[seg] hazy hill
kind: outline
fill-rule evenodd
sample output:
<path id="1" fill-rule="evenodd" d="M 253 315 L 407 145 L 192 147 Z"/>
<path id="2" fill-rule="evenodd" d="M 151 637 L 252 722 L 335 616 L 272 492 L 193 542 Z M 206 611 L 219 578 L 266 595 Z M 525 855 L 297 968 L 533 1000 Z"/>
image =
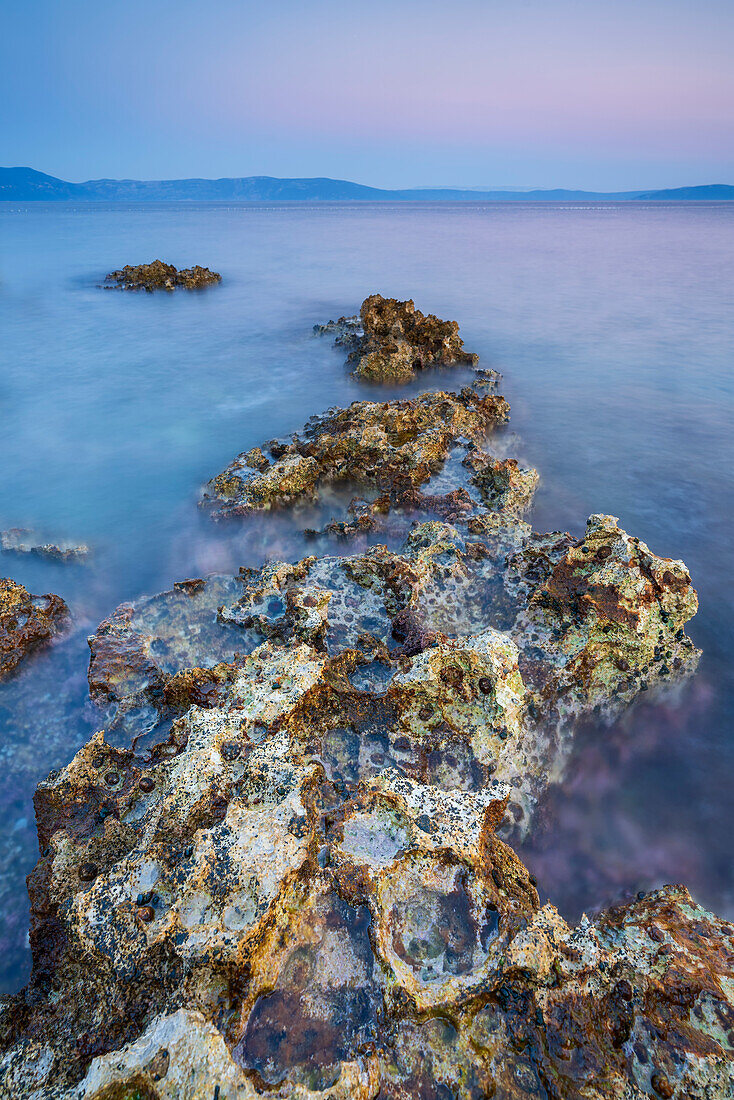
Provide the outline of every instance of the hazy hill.
<path id="1" fill-rule="evenodd" d="M 508 191 L 482 191 L 444 188 L 432 189 L 384 190 L 347 181 L 324 178 L 282 179 L 264 176 L 238 178 L 147 181 L 102 179 L 76 184 L 24 167 L 0 168 L 0 199 L 18 201 L 373 201 L 511 201 L 515 202 L 542 201 L 647 200 L 651 201 L 734 200 L 734 187 L 727 185 L 713 185 L 646 192 L 638 191 L 606 193 L 559 189 L 524 192 Z"/>
<path id="2" fill-rule="evenodd" d="M 722 184 L 688 187 L 641 193 L 638 199 L 657 201 L 661 200 L 674 201 L 702 200 L 717 201 L 734 199 L 734 187 Z"/>

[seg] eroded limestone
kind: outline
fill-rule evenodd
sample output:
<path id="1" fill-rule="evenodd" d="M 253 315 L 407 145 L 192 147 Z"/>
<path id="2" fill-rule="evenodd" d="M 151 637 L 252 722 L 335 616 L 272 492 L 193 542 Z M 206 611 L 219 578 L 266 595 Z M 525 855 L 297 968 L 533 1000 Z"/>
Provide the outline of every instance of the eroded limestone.
<path id="1" fill-rule="evenodd" d="M 309 422 L 305 429 L 290 441 L 275 441 L 240 455 L 205 487 L 203 502 L 217 518 L 245 515 L 317 500 L 327 486 L 341 483 L 373 493 L 372 513 L 383 513 L 402 504 L 415 510 L 415 493 L 440 471 L 458 443 L 461 454 L 471 453 L 486 440 L 487 434 L 506 421 L 510 410 L 505 399 L 476 387 L 463 390 L 458 395 L 441 392 L 425 394 L 411 400 L 387 402 L 355 402 L 346 409 L 336 409 Z M 487 484 L 487 467 L 493 460 L 488 457 L 474 460 L 483 473 L 481 484 Z M 526 484 L 519 493 L 529 500 L 530 488 Z M 508 483 L 500 492 L 506 494 L 512 491 Z M 533 482 L 532 471 L 525 474 Z"/>
<path id="2" fill-rule="evenodd" d="M 17 554 L 28 554 L 60 562 L 80 562 L 85 560 L 91 551 L 85 543 L 75 543 L 70 540 L 59 540 L 55 542 L 45 540 L 34 531 L 26 528 L 10 528 L 0 532 L 0 548 L 4 553 Z"/>
<path id="3" fill-rule="evenodd" d="M 377 491 L 360 514 L 364 520 L 405 508 L 403 545 L 268 564 L 235 577 L 194 578 L 112 614 L 91 639 L 90 689 L 109 709 L 109 723 L 35 794 L 41 857 L 30 879 L 34 971 L 28 988 L 2 1004 L 0 1081 L 9 1095 L 55 1100 L 124 1098 L 378 1098 L 634 1100 L 650 1096 L 717 1100 L 734 1092 L 734 928 L 697 906 L 682 887 L 668 887 L 570 928 L 549 903 L 542 906 L 534 880 L 507 842 L 531 829 L 545 790 L 564 779 L 577 721 L 592 712 L 608 720 L 646 691 L 665 690 L 691 673 L 698 655 L 684 631 L 697 599 L 684 563 L 658 557 L 606 515 L 591 516 L 584 535 L 535 534 L 522 517 L 538 475 L 485 451 L 487 429 L 507 414 L 503 399 L 466 391 L 392 403 L 360 403 L 318 419 L 299 437 L 242 455 L 209 489 L 216 508 L 235 515 L 295 503 L 343 477 Z M 417 494 L 443 502 L 439 519 L 408 518 Z"/>

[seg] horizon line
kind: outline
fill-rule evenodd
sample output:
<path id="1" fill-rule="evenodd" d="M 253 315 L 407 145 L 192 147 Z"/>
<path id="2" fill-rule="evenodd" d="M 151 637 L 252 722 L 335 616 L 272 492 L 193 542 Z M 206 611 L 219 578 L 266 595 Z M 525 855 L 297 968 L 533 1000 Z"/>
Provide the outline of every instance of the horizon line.
<path id="1" fill-rule="evenodd" d="M 326 181 L 332 183 L 347 183 L 372 190 L 391 192 L 422 191 L 450 191 L 488 193 L 506 192 L 511 193 L 557 191 L 583 191 L 593 194 L 632 194 L 638 192 L 691 189 L 705 187 L 734 187 L 731 183 L 721 180 L 698 184 L 677 184 L 661 186 L 648 186 L 619 189 L 582 187 L 577 185 L 559 184 L 548 186 L 508 184 L 500 185 L 454 184 L 432 184 L 420 183 L 397 187 L 364 183 L 341 176 L 317 175 L 302 175 L 280 176 L 262 173 L 216 176 L 199 175 L 142 177 L 130 176 L 91 176 L 82 180 L 68 180 L 28 165 L 1 165 L 0 171 L 28 171 L 57 181 L 75 186 L 98 183 L 165 183 L 204 182 L 217 183 L 244 180 L 264 180 L 280 182 L 309 182 Z"/>

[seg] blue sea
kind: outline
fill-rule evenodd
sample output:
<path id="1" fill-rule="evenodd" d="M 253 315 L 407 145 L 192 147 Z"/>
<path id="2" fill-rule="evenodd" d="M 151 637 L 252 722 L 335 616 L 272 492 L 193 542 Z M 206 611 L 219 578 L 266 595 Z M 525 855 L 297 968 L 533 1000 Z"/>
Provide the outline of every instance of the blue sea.
<path id="1" fill-rule="evenodd" d="M 636 707 L 615 729 L 583 731 L 566 782 L 549 797 L 537 833 L 522 852 L 545 893 L 570 919 L 635 890 L 681 881 L 718 913 L 734 918 L 734 576 L 734 204 L 188 204 L 2 204 L 0 210 L 0 407 L 3 413 L 0 528 L 23 526 L 90 544 L 94 551 L 85 566 L 1 555 L 0 570 L 38 593 L 57 592 L 69 602 L 75 621 L 68 639 L 27 662 L 0 692 L 0 991 L 18 989 L 28 976 L 26 876 L 38 856 L 31 796 L 39 779 L 66 763 L 101 721 L 87 697 L 88 636 L 118 603 L 169 587 L 176 579 L 305 552 L 298 531 L 287 522 L 239 531 L 217 528 L 195 506 L 200 486 L 241 450 L 296 430 L 311 414 L 376 393 L 351 379 L 338 349 L 312 333 L 313 324 L 355 312 L 369 292 L 414 299 L 419 308 L 459 321 L 466 346 L 504 376 L 500 389 L 513 407 L 507 450 L 539 468 L 542 479 L 531 519 L 536 529 L 581 531 L 590 512 L 610 512 L 658 554 L 685 559 L 700 595 L 700 610 L 689 631 L 704 653 L 699 672 L 683 693 L 662 703 Z M 184 267 L 199 262 L 223 273 L 221 285 L 202 292 L 128 293 L 99 287 L 107 271 L 156 258 Z M 429 372 L 405 392 L 460 386 L 471 377 L 464 368 Z"/>

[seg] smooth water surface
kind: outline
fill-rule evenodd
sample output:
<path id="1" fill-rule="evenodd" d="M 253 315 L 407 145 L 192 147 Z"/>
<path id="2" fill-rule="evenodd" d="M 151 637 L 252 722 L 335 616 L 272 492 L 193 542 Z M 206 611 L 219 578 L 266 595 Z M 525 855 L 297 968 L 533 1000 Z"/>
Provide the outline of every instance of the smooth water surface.
<path id="1" fill-rule="evenodd" d="M 540 530 L 563 528 L 579 534 L 592 511 L 610 512 L 658 553 L 687 561 L 702 605 L 689 633 L 705 652 L 699 674 L 678 699 L 633 710 L 616 729 L 582 735 L 568 784 L 550 798 L 540 833 L 523 855 L 539 877 L 541 888 L 570 918 L 632 890 L 684 880 L 698 899 L 734 918 L 734 802 L 730 794 L 734 777 L 734 587 L 732 575 L 734 508 L 734 204 L 531 204 L 221 205 L 209 204 L 69 205 L 0 203 L 0 401 L 3 413 L 0 527 L 35 526 L 48 536 L 86 541 L 95 548 L 89 564 L 77 567 L 3 555 L 0 569 L 37 592 L 58 591 L 72 607 L 76 625 L 70 639 L 33 659 L 0 693 L 0 989 L 15 989 L 27 978 L 27 907 L 23 879 L 37 858 L 31 794 L 39 778 L 68 760 L 101 720 L 86 697 L 87 634 L 120 602 L 167 587 L 180 578 L 302 552 L 295 530 L 286 523 L 245 533 L 218 529 L 196 510 L 198 488 L 243 449 L 295 430 L 313 413 L 374 393 L 350 378 L 337 349 L 312 335 L 313 323 L 355 311 L 368 292 L 413 298 L 419 308 L 459 320 L 467 347 L 502 374 L 523 456 L 542 472 L 533 521 Z M 180 267 L 200 262 L 224 273 L 222 285 L 203 292 L 131 293 L 99 288 L 106 271 L 159 257 Z M 422 386 L 452 388 L 470 376 L 458 370 L 426 374 Z"/>

